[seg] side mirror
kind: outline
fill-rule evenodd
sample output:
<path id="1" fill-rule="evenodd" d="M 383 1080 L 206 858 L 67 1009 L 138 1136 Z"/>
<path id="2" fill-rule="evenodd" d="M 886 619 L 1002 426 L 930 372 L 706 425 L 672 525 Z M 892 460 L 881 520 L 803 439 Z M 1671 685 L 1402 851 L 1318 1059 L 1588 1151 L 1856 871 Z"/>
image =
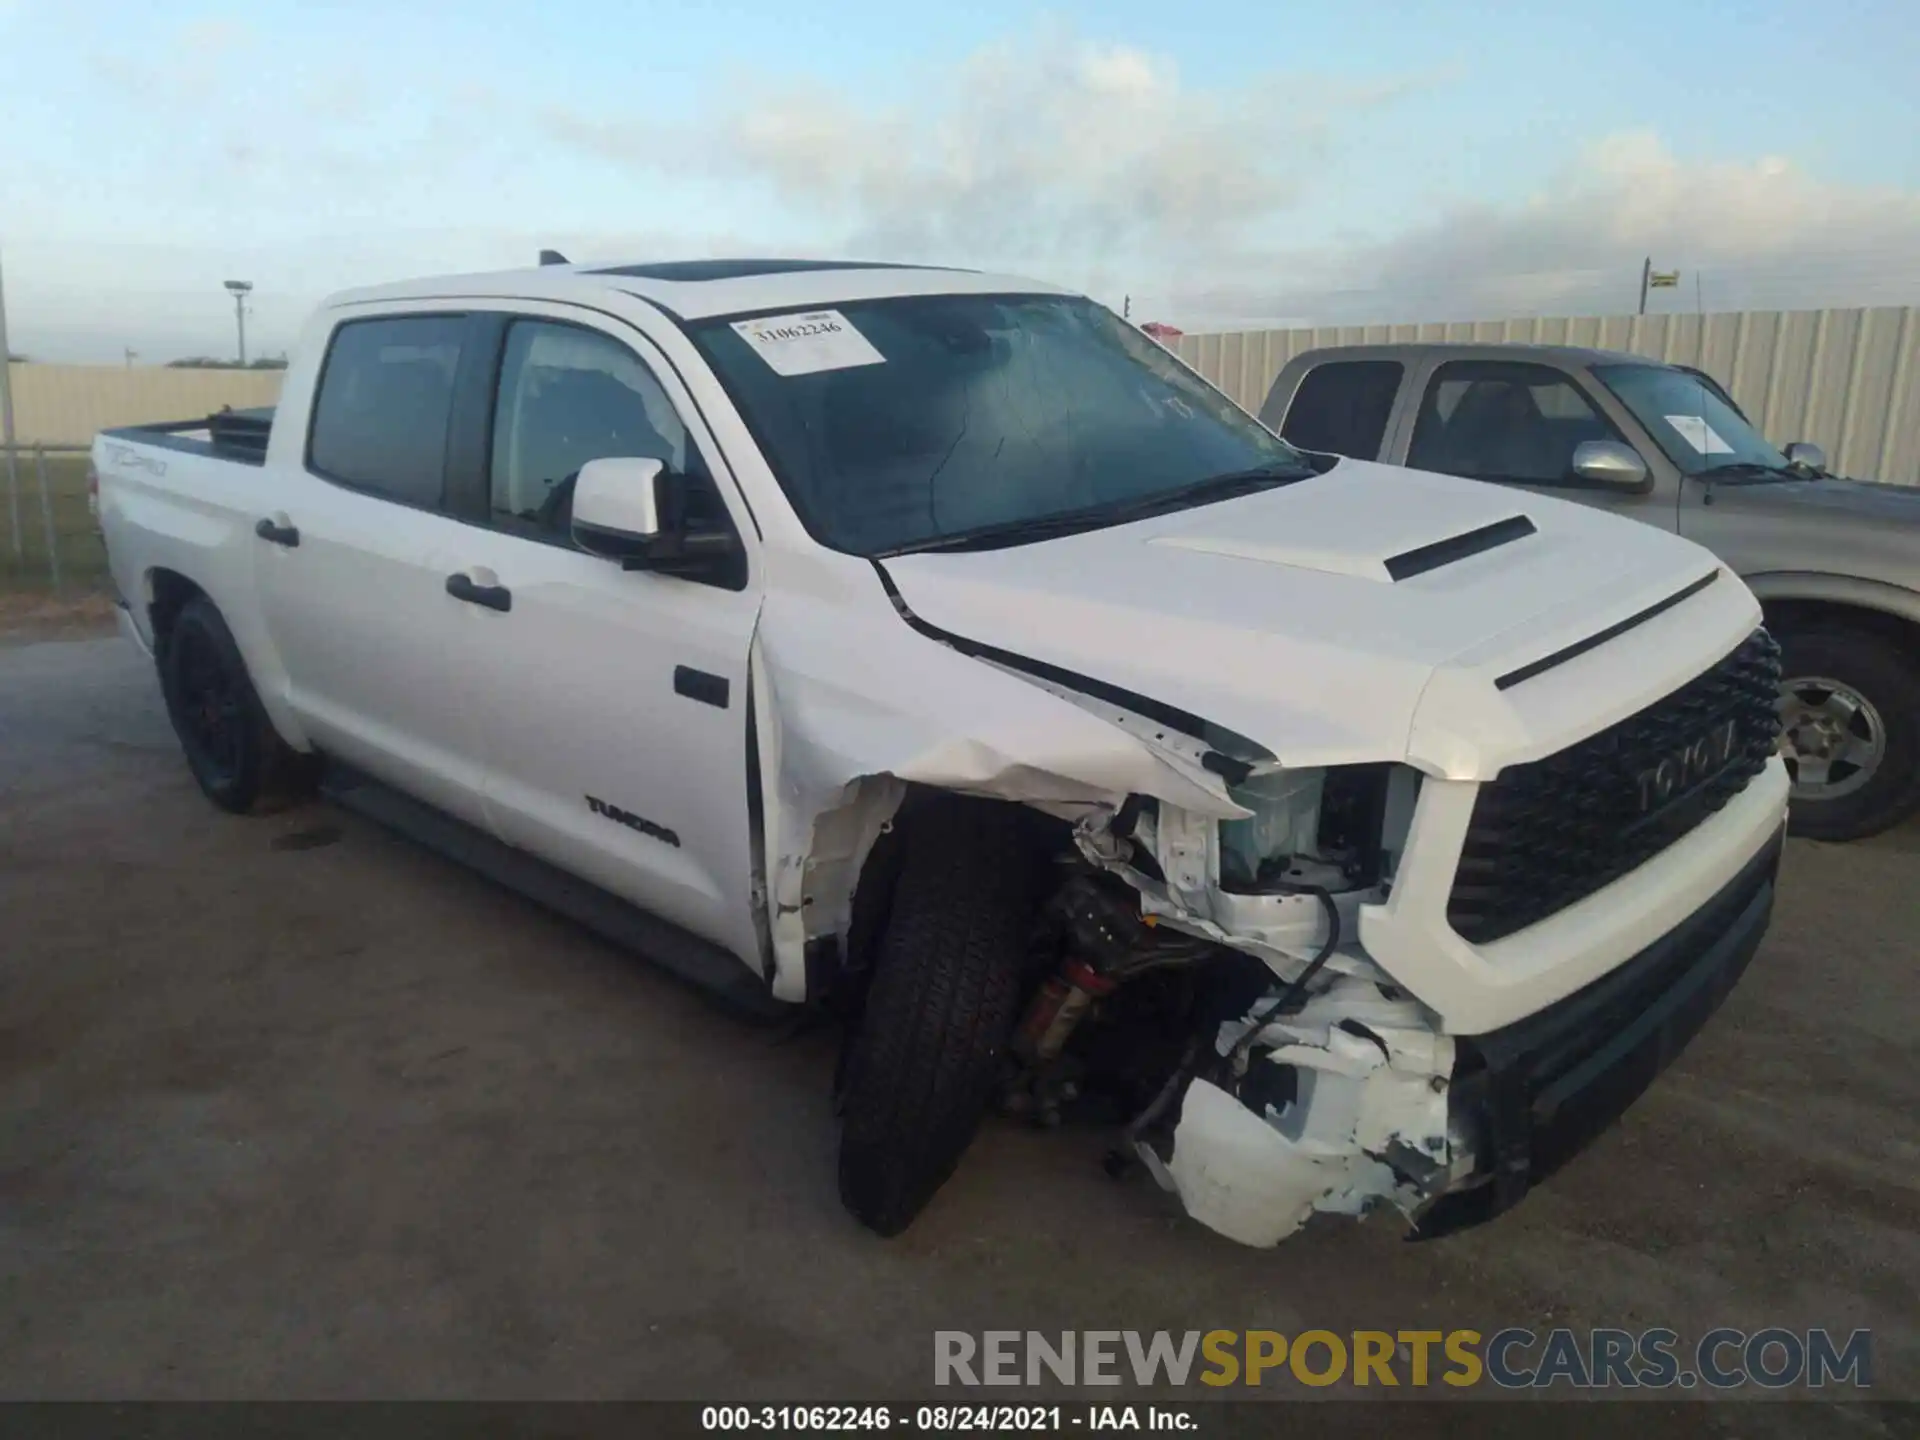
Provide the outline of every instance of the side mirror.
<path id="1" fill-rule="evenodd" d="M 1794 442 L 1786 447 L 1785 455 L 1790 466 L 1816 474 L 1825 474 L 1827 467 L 1827 458 L 1822 447 L 1810 442 Z"/>
<path id="2" fill-rule="evenodd" d="M 587 553 L 622 561 L 644 557 L 662 539 L 664 507 L 661 492 L 667 476 L 663 462 L 654 458 L 602 458 L 589 461 L 580 469 L 573 487 L 571 533 L 575 544 Z"/>
<path id="3" fill-rule="evenodd" d="M 573 542 L 584 552 L 619 562 L 623 569 L 649 571 L 740 589 L 746 585 L 745 552 L 730 526 L 694 527 L 687 522 L 693 479 L 667 470 L 660 459 L 619 457 L 592 460 L 583 465 L 574 483 L 571 528 Z"/>
<path id="4" fill-rule="evenodd" d="M 1650 486 L 1650 473 L 1644 460 L 1632 447 L 1619 441 L 1599 440 L 1583 442 L 1575 448 L 1572 461 L 1572 473 L 1578 479 L 1596 486 L 1625 491 L 1644 491 Z"/>

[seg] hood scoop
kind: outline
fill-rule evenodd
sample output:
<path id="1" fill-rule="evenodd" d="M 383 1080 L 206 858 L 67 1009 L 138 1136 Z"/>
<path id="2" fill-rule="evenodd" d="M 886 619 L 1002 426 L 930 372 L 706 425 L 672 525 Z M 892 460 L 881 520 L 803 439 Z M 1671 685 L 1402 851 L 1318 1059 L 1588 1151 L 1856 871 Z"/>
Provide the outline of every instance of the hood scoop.
<path id="1" fill-rule="evenodd" d="M 1149 544 L 1388 583 L 1409 579 L 1536 534 L 1535 524 L 1526 515 L 1516 515 L 1397 553 L 1384 556 L 1287 542 L 1185 534 L 1163 535 L 1150 540 Z"/>
<path id="2" fill-rule="evenodd" d="M 1396 582 L 1443 567 L 1535 534 L 1537 528 L 1526 515 L 1516 515 L 1388 558 L 1383 564 L 1387 575 Z"/>

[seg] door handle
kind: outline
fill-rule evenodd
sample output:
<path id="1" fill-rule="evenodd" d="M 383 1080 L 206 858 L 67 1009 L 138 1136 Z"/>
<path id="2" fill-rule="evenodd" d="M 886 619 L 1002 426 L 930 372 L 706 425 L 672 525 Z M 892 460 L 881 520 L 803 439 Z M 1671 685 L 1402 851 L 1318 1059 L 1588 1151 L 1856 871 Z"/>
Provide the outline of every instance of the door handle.
<path id="1" fill-rule="evenodd" d="M 675 667 L 673 679 L 675 694 L 723 709 L 728 708 L 730 686 L 727 678 L 682 665 Z"/>
<path id="2" fill-rule="evenodd" d="M 255 525 L 255 534 L 260 538 L 285 547 L 294 548 L 300 544 L 300 537 L 298 529 L 290 524 L 284 525 L 278 524 L 273 518 L 263 518 Z"/>
<path id="3" fill-rule="evenodd" d="M 510 612 L 512 605 L 511 591 L 506 587 L 498 585 L 482 585 L 477 583 L 465 572 L 448 575 L 445 584 L 446 592 L 457 599 L 502 612 Z"/>

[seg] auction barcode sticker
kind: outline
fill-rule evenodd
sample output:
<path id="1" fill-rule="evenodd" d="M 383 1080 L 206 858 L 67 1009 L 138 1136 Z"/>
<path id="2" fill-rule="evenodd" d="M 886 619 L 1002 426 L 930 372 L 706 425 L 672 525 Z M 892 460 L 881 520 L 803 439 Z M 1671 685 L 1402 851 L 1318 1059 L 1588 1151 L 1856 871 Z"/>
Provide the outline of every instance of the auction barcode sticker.
<path id="1" fill-rule="evenodd" d="M 1665 415 L 1664 419 L 1695 451 L 1702 455 L 1733 454 L 1733 447 L 1700 415 Z"/>
<path id="2" fill-rule="evenodd" d="M 839 312 L 833 309 L 814 312 L 766 317 L 733 322 L 732 326 L 780 376 L 791 376 L 884 363 L 884 356 Z"/>

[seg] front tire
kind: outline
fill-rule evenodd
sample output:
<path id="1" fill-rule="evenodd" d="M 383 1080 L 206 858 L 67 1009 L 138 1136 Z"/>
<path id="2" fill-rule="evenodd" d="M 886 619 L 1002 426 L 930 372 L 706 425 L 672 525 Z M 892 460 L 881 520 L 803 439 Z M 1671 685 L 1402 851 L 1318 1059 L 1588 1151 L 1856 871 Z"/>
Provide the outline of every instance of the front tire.
<path id="1" fill-rule="evenodd" d="M 838 1161 L 841 1200 L 856 1219 L 883 1236 L 902 1232 L 952 1173 L 988 1109 L 1006 1047 L 1018 1021 L 1041 874 L 1027 813 L 1006 803 L 957 798 L 918 818 L 908 835 L 843 1091 L 844 1126 Z"/>
<path id="2" fill-rule="evenodd" d="M 1794 835 L 1834 842 L 1863 838 L 1889 829 L 1920 807 L 1920 670 L 1904 650 L 1877 634 L 1843 625 L 1782 631 L 1782 751 L 1793 783 L 1789 827 Z"/>
<path id="3" fill-rule="evenodd" d="M 202 596 L 184 604 L 166 631 L 157 659 L 162 691 L 170 719 L 196 783 L 212 803 L 235 814 L 277 809 L 300 798 L 311 789 L 312 758 L 295 751 L 279 737 L 260 702 L 234 638 L 217 608 Z"/>

